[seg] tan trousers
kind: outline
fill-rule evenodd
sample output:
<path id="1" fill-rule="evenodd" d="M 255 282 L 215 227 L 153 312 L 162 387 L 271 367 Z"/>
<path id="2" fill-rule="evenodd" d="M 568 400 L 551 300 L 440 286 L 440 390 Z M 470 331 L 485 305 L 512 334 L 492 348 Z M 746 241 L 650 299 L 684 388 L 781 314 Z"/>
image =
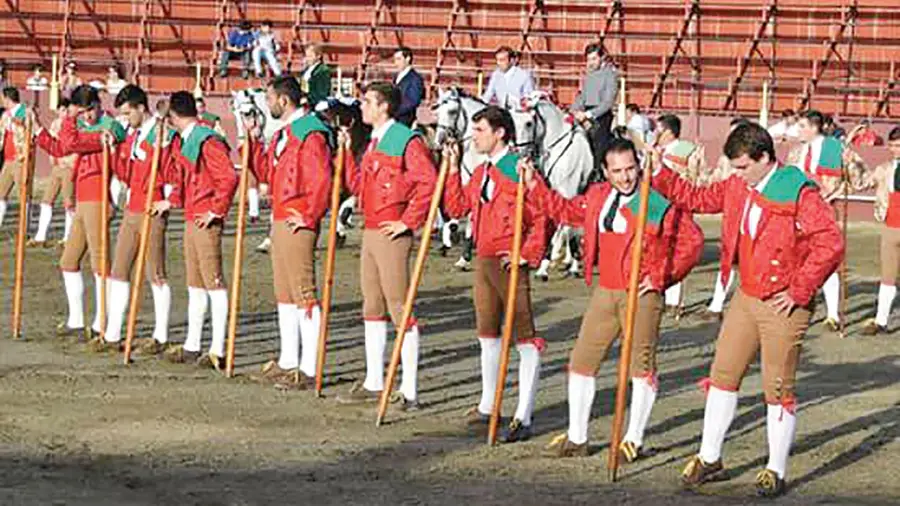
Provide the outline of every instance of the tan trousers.
<path id="1" fill-rule="evenodd" d="M 302 307 L 306 307 L 315 304 L 317 300 L 314 253 L 316 241 L 316 232 L 303 228 L 294 234 L 285 221 L 275 221 L 272 226 L 272 246 L 271 255 L 274 279 L 274 289 L 276 300 L 279 304 L 292 304 Z"/>
<path id="2" fill-rule="evenodd" d="M 4 163 L 2 170 L 0 170 L 0 200 L 4 200 L 8 199 L 14 184 L 18 187 L 21 182 L 21 173 L 22 167 L 20 162 L 10 161 Z"/>
<path id="3" fill-rule="evenodd" d="M 770 404 L 785 404 L 793 402 L 796 371 L 799 360 L 803 338 L 808 326 L 811 313 L 809 308 L 795 308 L 789 316 L 778 315 L 765 301 L 746 295 L 739 289 L 735 294 L 725 315 L 723 324 L 716 345 L 716 349 L 711 371 L 712 384 L 722 390 L 738 390 L 749 366 L 759 351 L 761 356 L 763 386 L 766 402 Z"/>
<path id="4" fill-rule="evenodd" d="M 475 308 L 477 337 L 482 338 L 492 338 L 499 337 L 507 299 L 510 273 L 503 267 L 499 258 L 483 257 L 476 257 L 474 261 L 474 273 L 473 296 Z M 520 340 L 527 340 L 536 337 L 530 293 L 529 270 L 527 266 L 521 266 L 516 288 L 517 292 L 514 321 L 515 337 Z"/>
<path id="5" fill-rule="evenodd" d="M 187 283 L 189 287 L 204 289 L 208 291 L 226 288 L 222 271 L 222 248 L 221 244 L 222 224 L 218 222 L 204 229 L 198 227 L 191 221 L 187 221 L 183 241 Z"/>
<path id="6" fill-rule="evenodd" d="M 143 214 L 126 210 L 120 224 L 115 249 L 112 269 L 110 277 L 117 280 L 129 282 L 133 279 L 131 275 L 138 253 Z M 156 215 L 151 218 L 149 241 L 145 270 L 147 279 L 151 284 L 160 285 L 166 283 L 166 270 L 165 266 L 166 244 L 165 235 L 167 224 L 167 216 Z"/>
<path id="7" fill-rule="evenodd" d="M 890 286 L 895 286 L 897 277 L 900 272 L 900 228 L 894 228 L 885 226 L 882 230 L 881 237 L 880 255 L 881 265 L 881 283 Z"/>
<path id="8" fill-rule="evenodd" d="M 364 229 L 363 234 L 361 252 L 361 285 L 363 297 L 363 319 L 372 320 L 383 319 L 388 312 L 395 326 L 399 325 L 410 277 L 409 262 L 412 240 L 411 234 L 392 239 L 384 235 L 378 229 Z"/>
<path id="9" fill-rule="evenodd" d="M 71 177 L 71 167 L 62 165 L 55 165 L 52 170 L 44 190 L 41 204 L 53 205 L 59 195 L 64 202 L 71 199 L 74 193 L 74 186 Z"/>
<path id="10" fill-rule="evenodd" d="M 98 202 L 80 202 L 76 204 L 71 231 L 64 247 L 59 266 L 62 271 L 76 272 L 80 270 L 80 265 L 85 253 L 89 251 L 92 270 L 96 274 L 101 274 L 104 270 L 108 270 L 108 263 L 101 268 L 101 255 L 100 248 L 102 227 L 100 221 L 102 204 Z"/>
<path id="11" fill-rule="evenodd" d="M 625 326 L 627 303 L 627 291 L 611 290 L 597 286 L 594 290 L 583 318 L 581 328 L 570 358 L 570 370 L 574 373 L 585 376 L 595 376 L 606 357 L 613 342 L 620 337 Z M 630 368 L 632 377 L 643 377 L 656 374 L 657 364 L 656 350 L 659 337 L 659 328 L 663 312 L 663 296 L 657 292 L 650 292 L 639 298 L 635 321 Z"/>

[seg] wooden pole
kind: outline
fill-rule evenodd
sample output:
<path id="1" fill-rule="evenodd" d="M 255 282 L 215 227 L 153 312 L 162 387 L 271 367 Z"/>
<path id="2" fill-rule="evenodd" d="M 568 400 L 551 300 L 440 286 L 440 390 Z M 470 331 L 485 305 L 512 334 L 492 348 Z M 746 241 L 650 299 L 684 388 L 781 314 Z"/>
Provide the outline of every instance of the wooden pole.
<path id="1" fill-rule="evenodd" d="M 500 361 L 494 401 L 490 421 L 487 441 L 488 445 L 496 444 L 498 427 L 501 414 L 501 409 L 505 384 L 508 370 L 509 357 L 515 320 L 515 313 L 517 294 L 517 289 L 520 271 L 520 265 L 523 230 L 525 189 L 524 176 L 523 171 L 519 167 L 514 220 L 514 233 L 512 249 L 510 260 L 510 270 L 502 336 Z"/>
<path id="2" fill-rule="evenodd" d="M 623 75 L 619 80 L 620 84 L 619 99 L 617 114 L 617 126 L 626 126 L 627 122 L 626 117 L 626 109 L 627 105 L 626 100 L 626 79 Z"/>
<path id="3" fill-rule="evenodd" d="M 337 241 L 337 228 L 343 173 L 345 153 L 345 146 L 342 142 L 338 147 L 333 174 L 327 242 L 327 248 L 324 266 L 324 274 L 321 307 L 321 320 L 318 338 L 315 389 L 317 397 L 322 395 L 324 369 L 326 354 L 326 346 L 329 333 L 328 328 L 331 309 Z"/>
<path id="4" fill-rule="evenodd" d="M 242 146 L 241 167 L 238 194 L 238 214 L 236 223 L 235 252 L 233 262 L 233 270 L 230 300 L 225 373 L 227 377 L 233 377 L 234 373 L 235 345 L 240 294 L 243 253 L 243 242 L 245 230 L 247 193 L 249 169 L 250 145 L 250 135 L 248 131 Z"/>
<path id="5" fill-rule="evenodd" d="M 139 309 L 146 259 L 149 247 L 150 230 L 151 230 L 153 199 L 157 183 L 163 139 L 167 131 L 167 125 L 165 120 L 160 120 L 157 126 L 157 135 L 152 156 L 150 172 L 139 241 L 139 248 L 134 267 L 130 297 L 128 317 L 126 325 L 126 337 L 124 345 L 124 364 L 129 365 L 132 349 L 132 344 L 135 332 L 137 314 Z"/>
<path id="6" fill-rule="evenodd" d="M 196 63 L 195 73 L 196 71 L 195 82 L 195 87 L 193 93 L 195 98 L 203 98 L 202 77 L 202 69 L 201 64 L 198 60 Z"/>
<path id="7" fill-rule="evenodd" d="M 477 84 L 476 88 L 477 96 L 481 97 L 483 93 L 484 81 L 484 72 L 479 70 L 477 74 Z"/>
<path id="8" fill-rule="evenodd" d="M 840 332 L 839 334 L 842 339 L 847 337 L 846 329 L 848 289 L 847 283 L 848 271 L 847 255 L 845 253 L 841 262 L 839 279 L 840 281 Z M 846 249 L 848 231 L 848 211 L 850 178 L 847 164 L 842 162 L 843 199 L 841 203 L 841 229 L 843 241 Z"/>
<path id="9" fill-rule="evenodd" d="M 383 390 L 381 394 L 376 421 L 376 426 L 380 426 L 383 421 L 388 405 L 401 356 L 402 345 L 412 317 L 413 307 L 419 284 L 421 280 L 431 241 L 433 225 L 437 215 L 449 168 L 449 157 L 444 157 L 440 167 L 435 189 L 432 197 L 428 214 L 422 230 L 422 236 L 411 279 L 408 287 L 402 315 L 397 329 L 390 361 Z"/>
<path id="10" fill-rule="evenodd" d="M 110 174 L 110 146 L 105 135 L 102 144 L 103 148 L 102 157 L 102 189 L 100 217 L 100 275 L 99 306 L 98 310 L 100 330 L 98 339 L 102 339 L 105 334 L 107 310 L 107 289 L 109 246 L 109 238 Z"/>
<path id="11" fill-rule="evenodd" d="M 759 124 L 764 128 L 768 128 L 769 118 L 769 84 L 768 80 L 764 80 L 762 86 L 762 93 L 760 110 L 759 115 Z"/>
<path id="12" fill-rule="evenodd" d="M 338 65 L 336 70 L 337 86 L 336 97 L 341 98 L 343 97 L 342 80 L 343 82 L 342 70 L 342 66 Z"/>
<path id="13" fill-rule="evenodd" d="M 618 449 L 622 436 L 627 390 L 629 382 L 629 370 L 636 315 L 638 304 L 638 295 L 644 231 L 646 226 L 648 203 L 651 181 L 650 155 L 648 154 L 643 165 L 640 191 L 639 212 L 632 246 L 625 323 L 620 348 L 616 400 L 608 458 L 608 469 L 610 481 L 616 481 L 618 466 Z"/>
<path id="14" fill-rule="evenodd" d="M 50 85 L 49 107 L 51 111 L 56 111 L 59 103 L 60 87 L 58 63 L 58 55 L 54 54 L 52 57 L 52 73 Z"/>
<path id="15" fill-rule="evenodd" d="M 23 163 L 20 170 L 19 195 L 19 207 L 18 226 L 15 247 L 15 277 L 13 295 L 12 336 L 14 340 L 22 337 L 21 329 L 22 325 L 22 300 L 24 277 L 24 262 L 28 215 L 27 209 L 29 197 L 29 177 L 31 173 L 31 166 L 33 159 L 33 146 L 32 137 L 33 123 L 31 111 L 26 111 L 25 124 L 25 135 L 26 143 Z"/>

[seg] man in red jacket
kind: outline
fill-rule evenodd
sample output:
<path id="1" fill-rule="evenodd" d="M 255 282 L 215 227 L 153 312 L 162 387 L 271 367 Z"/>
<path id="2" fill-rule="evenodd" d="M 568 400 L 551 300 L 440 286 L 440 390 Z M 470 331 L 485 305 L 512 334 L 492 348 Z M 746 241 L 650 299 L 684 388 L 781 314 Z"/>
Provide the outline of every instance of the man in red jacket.
<path id="1" fill-rule="evenodd" d="M 117 176 L 130 190 L 128 205 L 119 227 L 109 284 L 109 315 L 104 340 L 94 347 L 97 352 L 120 347 L 123 321 L 130 298 L 130 281 L 140 242 L 140 234 L 144 216 L 155 143 L 158 135 L 164 135 L 160 155 L 157 178 L 152 195 L 153 202 L 163 201 L 164 174 L 168 171 L 171 159 L 171 136 L 161 133 L 162 122 L 150 112 L 146 93 L 139 86 L 127 85 L 116 95 L 115 104 L 121 115 L 127 119 L 131 131 L 119 151 L 113 168 Z M 166 246 L 165 235 L 168 218 L 167 212 L 152 216 L 145 270 L 151 289 L 154 302 L 155 324 L 153 336 L 136 342 L 135 348 L 142 353 L 156 355 L 163 351 L 168 340 L 168 320 L 171 303 L 171 291 L 166 278 Z"/>
<path id="2" fill-rule="evenodd" d="M 474 146 L 478 152 L 487 156 L 488 160 L 477 167 L 468 183 L 463 187 L 459 174 L 459 152 L 455 143 L 447 147 L 445 153 L 450 159 L 450 173 L 444 193 L 444 207 L 449 216 L 458 219 L 471 213 L 476 256 L 474 263 L 474 295 L 477 335 L 481 350 L 482 394 L 480 403 L 469 412 L 468 425 L 480 433 L 486 429 L 493 408 L 501 350 L 500 333 L 503 313 L 508 295 L 510 256 L 513 240 L 519 165 L 526 162 L 509 149 L 509 143 L 516 138 L 514 122 L 509 112 L 496 106 L 489 106 L 472 117 Z M 518 281 L 514 328 L 520 360 L 519 371 L 519 397 L 517 410 L 503 437 L 506 442 L 525 441 L 531 437 L 532 415 L 540 370 L 540 352 L 544 346 L 543 339 L 536 337 L 531 301 L 528 266 L 537 267 L 543 259 L 548 223 L 531 198 L 526 198 L 523 220 L 523 240 L 521 254 L 522 270 Z"/>
<path id="3" fill-rule="evenodd" d="M 200 366 L 220 369 L 224 367 L 226 325 L 228 317 L 228 296 L 222 269 L 221 238 L 224 222 L 236 191 L 238 178 L 229 156 L 229 148 L 225 141 L 210 128 L 198 124 L 195 98 L 185 90 L 171 94 L 169 113 L 171 123 L 179 135 L 172 144 L 172 168 L 165 182 L 172 185 L 173 190 L 168 199 L 154 203 L 154 212 L 159 215 L 174 207 L 184 206 L 185 232 L 183 239 L 188 289 L 188 330 L 184 346 L 167 349 L 167 359 L 177 363 L 195 362 Z M 208 303 L 211 307 L 212 340 L 208 354 L 201 356 L 201 334 Z"/>
<path id="4" fill-rule="evenodd" d="M 784 492 L 786 467 L 796 423 L 795 379 L 803 337 L 808 327 L 813 296 L 840 263 L 844 253 L 844 243 L 833 213 L 814 183 L 797 167 L 780 165 L 776 160 L 773 141 L 765 129 L 755 124 L 745 124 L 733 129 L 723 149 L 734 170 L 734 176 L 702 188 L 683 180 L 664 167 L 655 179 L 655 186 L 675 204 L 700 213 L 722 213 L 722 233 L 721 276 L 726 279 L 737 260 L 741 283 L 727 310 L 717 342 L 710 378 L 703 383 L 708 386 L 702 441 L 698 455 L 692 457 L 681 475 L 685 487 L 695 487 L 717 478 L 724 470 L 721 453 L 724 438 L 735 415 L 741 382 L 750 364 L 760 352 L 767 417 L 769 461 L 756 480 L 758 494 L 776 497 Z"/>
<path id="5" fill-rule="evenodd" d="M 110 149 L 110 166 L 114 163 L 116 145 L 125 140 L 125 130 L 113 117 L 102 114 L 98 90 L 84 84 L 72 91 L 70 108 L 56 138 L 40 126 L 36 143 L 51 156 L 57 158 L 78 154 L 73 171 L 74 189 L 76 203 L 72 229 L 65 245 L 60 264 L 68 301 L 68 319 L 57 328 L 60 335 L 73 335 L 82 334 L 90 338 L 91 329 L 98 334 L 102 331 L 99 308 L 101 272 L 108 269 L 108 265 L 101 265 L 100 242 L 102 227 L 100 221 L 103 191 L 110 191 L 102 186 L 103 142 L 114 144 Z M 94 322 L 90 329 L 85 329 L 83 313 L 83 298 L 84 284 L 80 269 L 81 260 L 86 252 L 90 253 L 91 266 L 95 274 L 95 293 L 97 302 Z"/>
<path id="6" fill-rule="evenodd" d="M 640 202 L 638 189 L 641 173 L 634 144 L 628 139 L 613 139 L 606 150 L 603 165 L 606 182 L 591 185 L 584 195 L 568 200 L 549 190 L 538 177 L 529 182 L 538 197 L 542 212 L 555 222 L 584 228 L 585 283 L 591 285 L 595 265 L 599 270 L 598 285 L 594 290 L 570 359 L 568 382 L 569 430 L 552 443 L 553 455 L 557 457 L 586 456 L 588 448 L 588 425 L 595 392 L 596 375 L 612 344 L 621 335 L 626 319 L 628 281 Z M 681 211 L 655 190 L 650 190 L 640 272 L 639 301 L 636 315 L 630 368 L 632 388 L 631 408 L 628 428 L 619 449 L 626 461 L 633 462 L 642 455 L 643 437 L 657 394 L 657 347 L 666 289 L 681 281 L 699 260 L 703 247 L 703 234 L 689 212 Z"/>
<path id="7" fill-rule="evenodd" d="M 267 88 L 267 102 L 273 118 L 283 120 L 284 126 L 275 133 L 267 149 L 260 142 L 256 125 L 248 125 L 253 145 L 253 170 L 257 180 L 271 187 L 273 214 L 271 254 L 280 338 L 280 353 L 277 361 L 272 361 L 264 366 L 262 378 L 284 387 L 306 389 L 314 386 L 320 317 L 320 308 L 317 296 L 314 252 L 319 224 L 328 208 L 332 171 L 332 156 L 329 144 L 330 130 L 319 118 L 302 107 L 305 97 L 296 79 L 290 75 L 274 78 Z"/>
<path id="8" fill-rule="evenodd" d="M 389 83 L 375 82 L 366 87 L 362 104 L 363 121 L 373 127 L 370 142 L 359 167 L 351 155 L 346 158 L 345 182 L 350 192 L 359 197 L 359 206 L 363 211 L 364 225 L 361 252 L 361 277 L 366 357 L 366 379 L 338 397 L 338 402 L 345 404 L 371 403 L 377 401 L 384 386 L 384 352 L 386 344 L 387 324 L 385 313 L 389 313 L 394 326 L 399 324 L 410 279 L 409 262 L 413 233 L 425 223 L 436 181 L 436 171 L 429 151 L 423 139 L 407 127 L 392 118 L 400 103 L 400 92 Z M 402 371 L 399 401 L 405 409 L 417 409 L 417 375 L 419 340 L 419 327 L 413 320 L 405 337 L 401 355 Z"/>

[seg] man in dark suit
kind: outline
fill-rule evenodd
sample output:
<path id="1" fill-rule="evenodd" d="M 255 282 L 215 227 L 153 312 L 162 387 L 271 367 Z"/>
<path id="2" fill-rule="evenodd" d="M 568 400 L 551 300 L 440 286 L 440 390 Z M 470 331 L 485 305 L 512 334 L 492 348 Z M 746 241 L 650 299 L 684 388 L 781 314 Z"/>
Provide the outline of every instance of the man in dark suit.
<path id="1" fill-rule="evenodd" d="M 397 49 L 393 56 L 393 62 L 397 71 L 393 84 L 401 91 L 401 103 L 396 112 L 395 119 L 410 128 L 416 119 L 416 112 L 424 97 L 425 91 L 423 79 L 417 71 L 412 68 L 413 54 L 410 48 L 404 46 Z"/>

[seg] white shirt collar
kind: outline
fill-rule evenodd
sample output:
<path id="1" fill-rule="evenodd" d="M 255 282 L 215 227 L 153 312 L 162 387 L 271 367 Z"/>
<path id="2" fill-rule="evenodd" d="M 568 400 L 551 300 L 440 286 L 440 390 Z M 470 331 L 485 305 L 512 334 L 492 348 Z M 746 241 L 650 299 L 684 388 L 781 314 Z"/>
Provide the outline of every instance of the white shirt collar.
<path id="1" fill-rule="evenodd" d="M 302 108 L 297 108 L 294 112 L 289 115 L 284 121 L 284 126 L 281 128 L 285 128 L 297 120 L 306 115 L 306 111 Z"/>
<path id="2" fill-rule="evenodd" d="M 517 70 L 517 66 L 516 65 L 512 65 L 504 72 L 503 72 L 506 77 L 512 76 Z"/>
<path id="3" fill-rule="evenodd" d="M 183 141 L 187 139 L 196 125 L 196 122 L 191 122 L 181 133 L 181 137 Z"/>
<path id="4" fill-rule="evenodd" d="M 151 130 L 155 127 L 157 120 L 156 116 L 151 115 L 143 122 L 139 128 L 139 142 L 146 138 Z"/>
<path id="5" fill-rule="evenodd" d="M 391 126 L 396 122 L 392 119 L 390 119 L 379 127 L 373 130 L 371 134 L 371 139 L 376 140 L 380 140 Z"/>
<path id="6" fill-rule="evenodd" d="M 412 69 L 412 67 L 411 66 L 407 66 L 402 70 L 398 73 L 395 79 L 395 83 L 399 83 Z"/>
<path id="7" fill-rule="evenodd" d="M 507 146 L 495 155 L 496 156 L 489 157 L 489 161 L 492 165 L 497 166 L 498 162 L 505 156 L 509 153 L 509 147 Z"/>
<path id="8" fill-rule="evenodd" d="M 313 72 L 318 66 L 321 63 L 317 61 L 317 62 L 312 65 L 308 67 L 304 73 L 303 78 L 307 80 L 310 78 Z"/>
<path id="9" fill-rule="evenodd" d="M 754 187 L 755 191 L 762 192 L 772 177 L 774 173 L 779 167 L 778 163 L 774 163 L 772 167 L 763 179 L 758 182 Z"/>

